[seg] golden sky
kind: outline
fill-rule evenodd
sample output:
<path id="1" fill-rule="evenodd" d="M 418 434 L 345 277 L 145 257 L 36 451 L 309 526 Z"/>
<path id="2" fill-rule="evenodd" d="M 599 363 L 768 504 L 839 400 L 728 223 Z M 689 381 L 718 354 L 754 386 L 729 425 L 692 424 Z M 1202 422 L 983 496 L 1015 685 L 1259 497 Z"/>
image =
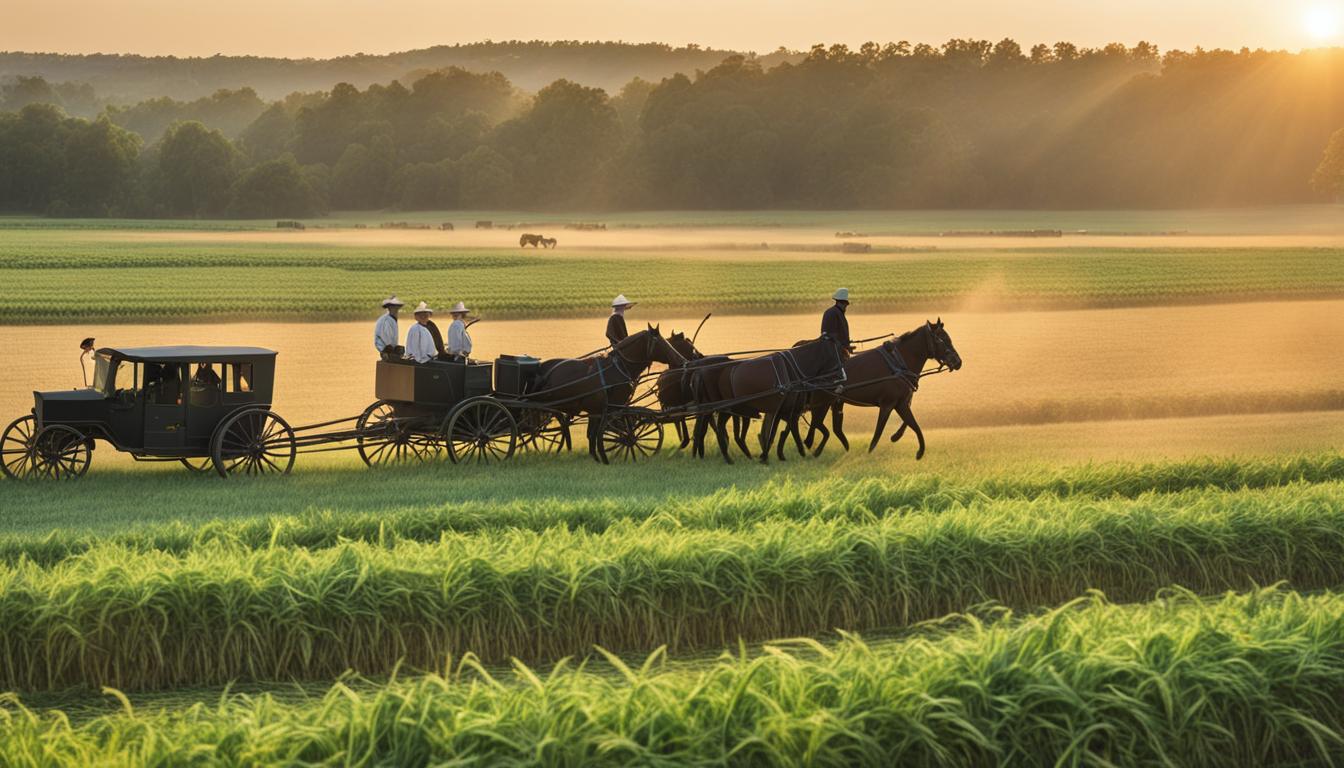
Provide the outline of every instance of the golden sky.
<path id="1" fill-rule="evenodd" d="M 907 0 L 481 0 L 477 2 L 436 2 L 425 0 L 0 0 L 0 50 L 165 54 L 207 56 L 217 53 L 301 57 L 327 57 L 355 52 L 378 53 L 485 39 L 554 39 L 653 41 L 766 52 L 781 46 L 802 49 L 817 41 L 856 44 L 871 39 L 938 43 L 955 36 L 993 39 L 1012 37 L 1024 44 L 1068 40 L 1084 45 L 1150 40 L 1161 48 L 1226 47 L 1300 48 L 1344 44 L 1344 0 Z"/>

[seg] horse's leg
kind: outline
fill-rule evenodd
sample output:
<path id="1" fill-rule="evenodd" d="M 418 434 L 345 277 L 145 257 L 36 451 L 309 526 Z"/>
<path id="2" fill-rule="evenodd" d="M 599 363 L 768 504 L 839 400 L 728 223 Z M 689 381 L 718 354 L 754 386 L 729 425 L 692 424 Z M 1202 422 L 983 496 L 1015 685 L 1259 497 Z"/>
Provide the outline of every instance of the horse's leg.
<path id="1" fill-rule="evenodd" d="M 711 414 L 711 418 L 714 422 L 715 434 L 722 457 L 727 464 L 733 464 L 728 447 L 729 443 L 726 426 L 730 414 L 724 413 Z"/>
<path id="2" fill-rule="evenodd" d="M 911 429 L 917 437 L 919 446 L 916 455 L 917 460 L 921 460 L 925 452 L 925 440 L 921 430 L 910 409 L 910 399 L 906 398 L 896 405 L 896 410 L 902 419 Z"/>
<path id="3" fill-rule="evenodd" d="M 749 416 L 737 416 L 733 416 L 734 428 L 734 439 L 741 451 L 749 458 L 753 457 L 747 438 L 749 434 L 750 426 L 753 419 Z"/>
<path id="4" fill-rule="evenodd" d="M 802 439 L 800 427 L 802 408 L 799 408 L 793 415 L 789 422 L 789 430 L 794 440 L 794 443 L 799 455 L 805 457 L 807 453 Z"/>
<path id="5" fill-rule="evenodd" d="M 868 451 L 871 453 L 875 448 L 884 430 L 893 407 L 884 403 L 879 403 L 879 411 L 876 426 Z"/>
<path id="6" fill-rule="evenodd" d="M 842 445 L 845 451 L 850 450 L 849 442 L 843 430 L 843 419 L 844 413 L 843 408 L 844 404 L 843 401 L 837 401 L 832 407 L 831 411 L 832 421 L 832 428 L 836 437 Z"/>
<path id="7" fill-rule="evenodd" d="M 821 436 L 813 451 L 814 458 L 820 456 L 830 437 L 830 431 L 825 427 L 824 422 L 825 417 L 830 408 L 825 404 L 812 408 L 810 420 L 811 426 L 807 443 L 810 447 L 813 433 L 819 432 Z"/>
<path id="8" fill-rule="evenodd" d="M 761 449 L 760 460 L 762 464 L 768 464 L 769 455 L 773 446 L 776 429 L 779 418 L 779 410 L 777 409 L 763 412 L 760 440 Z"/>
<path id="9" fill-rule="evenodd" d="M 680 442 L 676 450 L 679 451 L 684 450 L 690 442 L 690 435 L 685 418 L 679 418 L 674 421 L 675 430 Z"/>
<path id="10" fill-rule="evenodd" d="M 903 419 L 900 427 L 894 432 L 890 439 L 892 443 L 898 442 L 906 431 L 908 426 Z"/>
<path id="11" fill-rule="evenodd" d="M 705 438 L 715 414 L 697 416 L 695 421 L 693 443 L 693 455 L 698 458 L 704 458 L 705 453 L 704 448 Z"/>
<path id="12" fill-rule="evenodd" d="M 562 431 L 562 447 L 568 452 L 572 452 L 572 420 L 567 416 L 563 416 L 559 418 Z"/>
<path id="13" fill-rule="evenodd" d="M 609 464 L 609 460 L 601 447 L 602 431 L 604 412 L 589 412 L 587 433 L 591 457 L 600 463 Z"/>

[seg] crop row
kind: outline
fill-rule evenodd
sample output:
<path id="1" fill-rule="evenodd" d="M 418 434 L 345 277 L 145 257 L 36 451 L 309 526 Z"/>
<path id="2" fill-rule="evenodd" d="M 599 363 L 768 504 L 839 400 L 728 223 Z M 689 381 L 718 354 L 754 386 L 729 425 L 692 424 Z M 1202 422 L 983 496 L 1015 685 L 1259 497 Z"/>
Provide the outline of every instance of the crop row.
<path id="1" fill-rule="evenodd" d="M 317 551 L 279 546 L 255 549 L 210 544 L 178 556 L 102 545 L 45 569 L 29 562 L 0 569 L 0 689 L 43 690 L 79 685 L 147 689 L 219 683 L 239 679 L 329 679 L 348 669 L 384 674 L 403 661 L 414 668 L 439 668 L 448 657 L 472 652 L 487 661 L 540 660 L 587 653 L 595 645 L 618 651 L 719 648 L 746 640 L 907 625 L 992 600 L 1014 607 L 1051 606 L 1096 588 L 1119 600 L 1141 599 L 1172 584 L 1206 594 L 1285 581 L 1299 589 L 1325 589 L 1344 583 L 1344 486 L 1335 483 L 1252 491 L 1212 491 L 1100 501 L 1063 500 L 1005 501 L 857 523 L 849 519 L 766 520 L 739 530 L 689 530 L 669 521 L 614 525 L 601 534 L 558 529 L 497 531 L 485 536 L 446 534 L 437 543 L 345 544 Z"/>
<path id="2" fill-rule="evenodd" d="M 393 290 L 410 297 L 461 297 L 496 318 L 574 314 L 605 305 L 616 290 L 640 297 L 663 312 L 710 307 L 720 311 L 776 311 L 816 306 L 818 285 L 856 285 L 856 297 L 870 307 L 933 308 L 970 293 L 1012 301 L 1015 306 L 1109 306 L 1217 299 L 1338 295 L 1344 291 L 1344 261 L 1336 251 L 1312 251 L 1169 254 L 1077 253 L 904 259 L 898 262 L 822 260 L 789 262 L 786 268 L 767 261 L 703 261 L 690 270 L 682 259 L 628 255 L 557 259 L 473 256 L 458 266 L 451 254 L 427 253 L 412 265 L 385 266 L 377 256 L 357 260 L 359 268 L 343 268 L 339 250 L 311 255 L 311 265 L 257 266 L 253 255 L 241 266 L 222 266 L 203 257 L 199 266 L 128 266 L 88 268 L 35 268 L 41 261 L 30 256 L 11 259 L 0 307 L 0 323 L 41 321 L 56 305 L 76 303 L 87 320 L 128 320 L 181 314 L 182 301 L 191 300 L 194 317 L 364 317 L 378 298 Z"/>
<path id="3" fill-rule="evenodd" d="M 339 684 L 313 700 L 282 704 L 268 695 L 224 697 L 216 705 L 143 713 L 130 709 L 75 726 L 64 715 L 33 712 L 11 699 L 1 712 L 0 749 L 15 765 L 180 765 L 208 759 L 215 764 L 478 765 L 820 765 L 824 766 L 1159 765 L 1210 766 L 1330 764 L 1344 746 L 1344 601 L 1336 595 L 1304 597 L 1267 590 L 1205 604 L 1179 593 L 1142 606 L 1117 607 L 1093 597 L 1034 618 L 986 627 L 976 622 L 949 634 L 869 646 L 853 638 L 828 646 L 798 641 L 685 669 L 666 663 L 659 652 L 637 667 L 613 658 L 581 668 L 562 665 L 547 674 L 518 664 L 511 673 L 492 674 L 468 657 L 441 675 L 371 687 Z"/>
<path id="4" fill-rule="evenodd" d="M 1108 499 L 1134 499 L 1147 494 L 1190 493 L 1166 501 L 1178 505 L 1211 497 L 1207 491 L 1274 488 L 1291 484 L 1344 482 L 1344 455 L 1325 453 L 1307 456 L 1258 459 L 1199 459 L 1148 464 L 1110 463 L 965 478 L 928 474 L 773 481 L 751 488 L 734 487 L 695 495 L 685 493 L 686 475 L 678 474 L 684 492 L 641 495 L 603 485 L 565 488 L 573 469 L 548 465 L 477 469 L 453 466 L 450 478 L 418 468 L 369 474 L 360 466 L 358 483 L 349 482 L 349 470 L 316 471 L 282 482 L 201 483 L 199 478 L 172 473 L 136 471 L 91 476 L 81 483 L 58 486 L 6 484 L 10 512 L 2 522 L 12 531 L 27 524 L 27 515 L 43 528 L 40 534 L 9 533 L 0 537 L 0 563 L 50 566 L 101 545 L 181 555 L 216 543 L 249 550 L 277 546 L 322 550 L 351 540 L 391 547 L 400 542 L 437 542 L 442 536 L 514 529 L 541 532 L 556 529 L 601 533 L 615 525 L 648 522 L 684 529 L 741 530 L 768 519 L 874 522 L 884 517 L 974 510 L 1007 501 L 1082 504 Z M 209 516 L 153 525 L 140 524 L 145 508 L 175 507 L 184 496 Z M 691 477 L 708 489 L 721 485 L 717 466 Z M 495 501 L 487 497 L 487 487 L 497 487 L 500 471 L 513 495 Z M 55 511 L 65 512 L 73 527 L 50 531 Z M 650 485 L 641 476 L 657 470 L 633 467 L 636 485 Z M 87 521 L 94 513 L 106 530 L 90 534 Z M 265 509 L 303 510 L 274 515 L 256 514 Z"/>

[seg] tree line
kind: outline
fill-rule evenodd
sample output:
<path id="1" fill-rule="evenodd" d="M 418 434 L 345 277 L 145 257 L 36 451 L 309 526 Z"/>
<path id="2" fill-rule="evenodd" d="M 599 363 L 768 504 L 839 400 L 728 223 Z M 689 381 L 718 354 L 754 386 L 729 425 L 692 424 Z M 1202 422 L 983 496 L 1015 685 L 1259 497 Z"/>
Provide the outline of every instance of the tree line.
<path id="1" fill-rule="evenodd" d="M 67 116 L 58 106 L 31 101 L 16 112 L 0 114 L 0 209 L 62 215 L 299 217 L 330 210 L 496 208 L 669 208 L 1164 207 L 1298 202 L 1344 194 L 1344 90 L 1331 87 L 1344 76 L 1344 51 L 1159 51 L 1148 43 L 1081 49 L 1066 42 L 1024 49 L 1013 41 L 951 40 L 939 47 L 905 43 L 817 46 L 799 61 L 770 65 L 736 54 L 707 70 L 650 81 L 634 78 L 615 94 L 561 79 L 527 95 L 502 75 L 451 68 L 363 89 L 342 82 L 326 92 L 296 93 L 268 104 L 246 88 L 188 102 L 158 99 L 106 110 L 94 119 Z"/>

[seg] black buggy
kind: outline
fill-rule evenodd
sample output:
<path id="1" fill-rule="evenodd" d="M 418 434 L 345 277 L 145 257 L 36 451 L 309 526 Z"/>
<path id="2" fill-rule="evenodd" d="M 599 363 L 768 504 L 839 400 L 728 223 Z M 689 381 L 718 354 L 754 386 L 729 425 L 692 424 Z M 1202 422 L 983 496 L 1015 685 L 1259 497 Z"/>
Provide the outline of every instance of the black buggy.
<path id="1" fill-rule="evenodd" d="M 294 432 L 284 420 L 271 411 L 276 351 L 252 347 L 167 346 L 132 348 L 103 348 L 96 351 L 93 386 L 67 391 L 34 392 L 33 412 L 14 421 L 0 435 L 0 468 L 8 478 L 76 478 L 88 471 L 96 441 L 101 440 L 141 461 L 177 461 L 196 473 L 215 469 L 220 475 L 287 473 L 294 463 L 297 448 Z"/>

